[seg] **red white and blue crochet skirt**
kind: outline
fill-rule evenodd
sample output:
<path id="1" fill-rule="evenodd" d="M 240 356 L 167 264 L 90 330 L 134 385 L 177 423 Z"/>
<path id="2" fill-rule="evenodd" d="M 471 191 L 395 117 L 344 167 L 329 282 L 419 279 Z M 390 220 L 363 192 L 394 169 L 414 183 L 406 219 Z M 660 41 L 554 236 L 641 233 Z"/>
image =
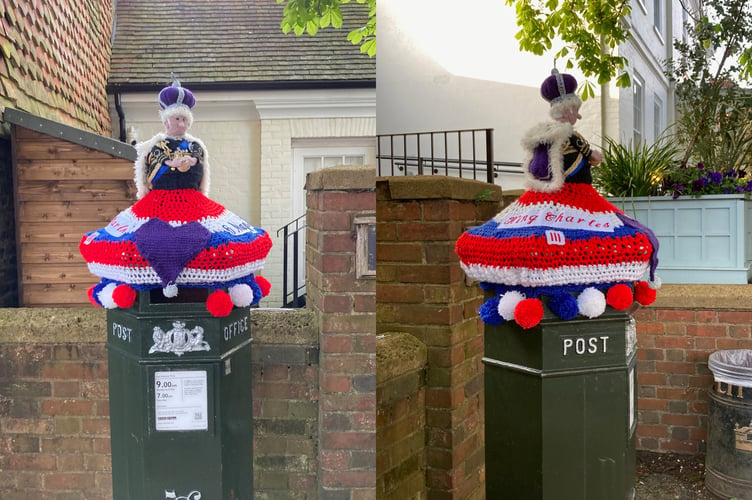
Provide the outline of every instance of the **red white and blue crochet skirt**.
<path id="1" fill-rule="evenodd" d="M 495 291 L 497 295 L 481 307 L 481 317 L 488 324 L 499 324 L 507 320 L 514 320 L 523 325 L 535 326 L 543 315 L 543 309 L 539 299 L 545 295 L 548 307 L 563 319 L 572 319 L 580 313 L 591 318 L 600 315 L 607 304 L 619 309 L 626 309 L 635 299 L 644 304 L 654 301 L 655 291 L 645 282 L 637 283 L 633 292 L 631 284 L 650 271 L 652 281 L 657 259 L 657 241 L 649 229 L 630 218 L 596 192 L 589 183 L 565 183 L 560 190 L 551 193 L 528 191 L 488 222 L 463 234 L 456 243 L 456 252 L 467 275 L 480 281 L 482 287 Z"/>
<path id="2" fill-rule="evenodd" d="M 84 235 L 78 247 L 92 273 L 103 279 L 89 291 L 93 303 L 107 307 L 129 307 L 136 290 L 163 289 L 167 297 L 176 295 L 178 287 L 197 287 L 219 290 L 229 287 L 234 304 L 246 306 L 257 303 L 268 291 L 268 281 L 253 275 L 261 269 L 272 245 L 271 239 L 265 230 L 251 225 L 235 214 L 193 189 L 152 190 L 132 206 L 119 214 L 105 227 Z"/>

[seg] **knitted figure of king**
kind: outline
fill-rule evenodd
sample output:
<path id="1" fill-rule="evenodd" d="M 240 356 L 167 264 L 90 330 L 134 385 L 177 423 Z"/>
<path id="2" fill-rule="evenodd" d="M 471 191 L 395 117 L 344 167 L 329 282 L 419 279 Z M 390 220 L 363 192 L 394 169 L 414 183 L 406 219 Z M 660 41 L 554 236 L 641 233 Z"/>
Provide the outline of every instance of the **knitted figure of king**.
<path id="1" fill-rule="evenodd" d="M 264 278 L 254 274 L 261 270 L 272 245 L 270 237 L 265 230 L 254 226 L 207 197 L 209 188 L 209 155 L 203 141 L 186 133 L 193 121 L 192 109 L 196 101 L 191 91 L 176 82 L 159 93 L 160 115 L 166 131 L 137 146 L 138 155 L 135 165 L 135 179 L 138 201 L 112 219 L 106 227 L 90 232 L 83 236 L 79 248 L 91 272 L 102 280 L 88 290 L 89 299 L 93 304 L 107 308 L 127 308 L 133 305 L 138 291 L 161 288 L 165 297 L 176 297 L 180 288 L 198 287 L 213 290 L 208 296 L 207 307 L 211 314 L 219 317 L 228 315 L 234 306 L 246 307 L 257 303 L 269 293 L 270 283 Z"/>
<path id="2" fill-rule="evenodd" d="M 488 222 L 461 235 L 455 247 L 462 267 L 468 276 L 480 281 L 481 287 L 495 294 L 480 307 L 480 317 L 490 326 L 513 320 L 524 329 L 538 325 L 545 313 L 545 306 L 562 320 L 570 320 L 580 315 L 590 318 L 601 316 L 608 305 L 618 310 L 626 310 L 635 302 L 646 306 L 654 301 L 660 282 L 656 277 L 658 242 L 651 230 L 628 216 L 601 196 L 592 186 L 591 167 L 599 164 L 603 156 L 572 128 L 580 116 L 581 99 L 575 94 L 577 83 L 573 76 L 554 71 L 541 85 L 541 96 L 551 104 L 550 114 L 553 120 L 538 124 L 525 134 L 521 142 L 527 154 L 523 166 L 526 178 L 526 190 L 523 195 Z M 649 271 L 649 281 L 639 280 Z"/>

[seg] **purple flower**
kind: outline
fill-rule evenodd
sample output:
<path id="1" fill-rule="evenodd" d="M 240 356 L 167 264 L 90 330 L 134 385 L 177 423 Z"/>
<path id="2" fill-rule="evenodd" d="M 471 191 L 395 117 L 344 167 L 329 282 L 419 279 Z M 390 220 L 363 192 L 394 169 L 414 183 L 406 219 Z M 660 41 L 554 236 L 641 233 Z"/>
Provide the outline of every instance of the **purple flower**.
<path id="1" fill-rule="evenodd" d="M 685 169 L 687 168 L 687 164 L 684 162 L 681 163 L 679 168 L 681 169 Z"/>
<path id="2" fill-rule="evenodd" d="M 702 162 L 698 162 L 697 165 L 697 169 L 702 170 L 704 170 L 704 164 Z"/>
<path id="3" fill-rule="evenodd" d="M 735 191 L 738 193 L 740 193 L 744 192 L 745 188 L 744 186 L 738 185 L 735 187 Z"/>
<path id="4" fill-rule="evenodd" d="M 717 185 L 721 184 L 723 180 L 723 176 L 724 175 L 719 172 L 710 172 L 709 177 L 711 183 Z"/>

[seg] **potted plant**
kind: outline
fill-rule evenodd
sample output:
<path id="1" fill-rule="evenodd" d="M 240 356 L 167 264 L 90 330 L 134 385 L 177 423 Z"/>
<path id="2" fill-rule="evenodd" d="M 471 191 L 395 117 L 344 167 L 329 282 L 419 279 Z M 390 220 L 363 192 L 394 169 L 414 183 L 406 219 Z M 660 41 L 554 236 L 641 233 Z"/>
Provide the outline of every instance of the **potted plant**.
<path id="1" fill-rule="evenodd" d="M 660 141 L 652 146 L 626 147 L 608 140 L 602 165 L 594 171 L 594 184 L 604 192 L 613 195 L 610 200 L 626 213 L 651 228 L 660 242 L 658 274 L 664 283 L 704 283 L 743 284 L 749 281 L 752 262 L 752 201 L 748 198 L 752 190 L 752 176 L 748 176 L 745 170 L 732 168 L 721 171 L 708 168 L 702 163 L 691 165 L 674 160 L 678 151 L 674 141 Z"/>

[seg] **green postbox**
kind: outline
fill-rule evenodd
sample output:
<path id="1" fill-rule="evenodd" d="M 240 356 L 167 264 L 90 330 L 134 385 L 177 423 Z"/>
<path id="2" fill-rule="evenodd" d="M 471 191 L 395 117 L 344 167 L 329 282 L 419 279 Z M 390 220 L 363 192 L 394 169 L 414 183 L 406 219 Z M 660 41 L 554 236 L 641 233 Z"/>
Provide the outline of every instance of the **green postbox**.
<path id="1" fill-rule="evenodd" d="M 633 499 L 635 475 L 636 340 L 634 324 L 629 315 L 609 309 L 597 319 L 562 321 L 548 313 L 537 327 L 525 331 L 514 322 L 495 327 L 485 326 L 485 387 L 486 497 L 490 499 L 600 500 Z"/>
<path id="2" fill-rule="evenodd" d="M 253 499 L 252 448 L 251 347 L 249 308 L 235 308 L 228 317 L 215 318 L 206 311 L 204 290 L 188 289 L 181 292 L 182 300 L 195 294 L 196 302 L 172 302 L 162 296 L 161 290 L 140 293 L 134 307 L 109 310 L 107 316 L 113 495 L 114 500 L 155 500 L 159 499 L 206 500 L 249 500 Z"/>

